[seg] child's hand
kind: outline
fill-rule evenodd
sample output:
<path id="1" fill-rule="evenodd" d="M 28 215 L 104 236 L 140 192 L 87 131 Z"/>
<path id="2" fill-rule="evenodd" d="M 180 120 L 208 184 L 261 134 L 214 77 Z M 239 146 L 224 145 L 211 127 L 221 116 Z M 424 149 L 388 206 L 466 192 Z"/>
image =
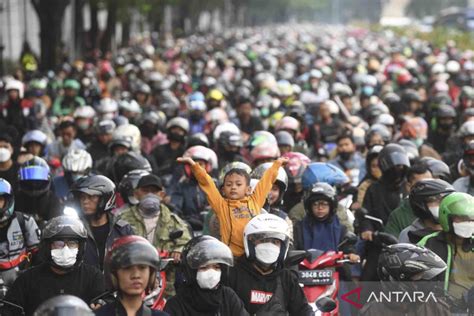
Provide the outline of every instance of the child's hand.
<path id="1" fill-rule="evenodd" d="M 177 158 L 177 162 L 191 165 L 192 167 L 195 163 L 195 162 L 192 158 L 188 157 L 179 157 L 181 158 Z"/>
<path id="2" fill-rule="evenodd" d="M 282 166 L 284 166 L 289 162 L 289 158 L 285 157 L 281 157 L 276 160 L 280 162 Z"/>

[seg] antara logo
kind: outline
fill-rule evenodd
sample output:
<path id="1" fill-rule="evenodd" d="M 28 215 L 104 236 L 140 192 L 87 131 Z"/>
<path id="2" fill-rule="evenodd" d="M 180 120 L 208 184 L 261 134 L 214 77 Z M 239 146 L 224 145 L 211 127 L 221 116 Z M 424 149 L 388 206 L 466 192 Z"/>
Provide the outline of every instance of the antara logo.
<path id="1" fill-rule="evenodd" d="M 390 292 L 381 292 L 377 293 L 375 292 L 371 292 L 367 300 L 367 302 L 373 301 L 378 302 L 387 302 L 410 303 L 417 302 L 421 303 L 425 303 L 431 300 L 437 304 L 437 300 L 432 292 L 426 293 L 419 291 L 415 291 L 411 293 L 402 291 L 392 291 Z"/>
<path id="2" fill-rule="evenodd" d="M 251 293 L 250 303 L 253 304 L 266 304 L 271 298 L 273 294 L 274 293 L 264 292 L 265 291 L 252 290 Z"/>

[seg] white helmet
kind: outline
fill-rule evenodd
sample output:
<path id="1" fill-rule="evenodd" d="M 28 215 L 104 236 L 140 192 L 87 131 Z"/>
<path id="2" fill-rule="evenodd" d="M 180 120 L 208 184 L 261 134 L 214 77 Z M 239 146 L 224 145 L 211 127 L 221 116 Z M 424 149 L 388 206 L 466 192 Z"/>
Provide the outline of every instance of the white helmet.
<path id="1" fill-rule="evenodd" d="M 140 153 L 141 139 L 141 133 L 138 127 L 132 124 L 128 124 L 126 125 L 121 125 L 116 128 L 113 133 L 112 136 L 113 139 L 129 139 L 131 142 L 131 150 L 137 153 Z"/>
<path id="2" fill-rule="evenodd" d="M 121 110 L 130 112 L 138 114 L 142 113 L 142 110 L 139 104 L 134 100 L 129 101 L 125 100 L 122 100 L 119 106 Z"/>
<path id="3" fill-rule="evenodd" d="M 77 108 L 74 112 L 73 117 L 76 118 L 86 118 L 91 119 L 95 117 L 95 111 L 91 106 L 85 105 L 86 106 L 81 106 Z"/>
<path id="4" fill-rule="evenodd" d="M 225 122 L 220 124 L 214 129 L 213 136 L 214 141 L 218 140 L 222 132 L 230 132 L 234 134 L 240 134 L 240 129 L 234 123 L 230 122 Z"/>
<path id="5" fill-rule="evenodd" d="M 166 125 L 166 129 L 168 130 L 173 127 L 178 127 L 182 129 L 187 133 L 189 132 L 189 123 L 187 119 L 180 117 L 176 117 L 172 119 L 168 121 L 168 122 Z"/>
<path id="6" fill-rule="evenodd" d="M 63 168 L 67 171 L 74 173 L 85 173 L 92 168 L 93 163 L 91 155 L 86 151 L 82 149 L 73 149 L 68 151 L 66 155 L 63 157 L 62 162 Z"/>
<path id="7" fill-rule="evenodd" d="M 23 98 L 24 94 L 24 86 L 22 82 L 18 80 L 12 79 L 7 81 L 5 87 L 5 91 L 13 90 L 17 90 L 20 98 Z"/>
<path id="8" fill-rule="evenodd" d="M 377 123 L 382 124 L 387 126 L 391 126 L 395 125 L 395 120 L 392 115 L 391 115 L 387 113 L 382 113 L 375 119 L 374 124 Z"/>
<path id="9" fill-rule="evenodd" d="M 458 61 L 454 60 L 449 60 L 446 64 L 446 71 L 449 73 L 453 74 L 458 73 L 461 69 L 460 63 Z"/>
<path id="10" fill-rule="evenodd" d="M 27 143 L 34 142 L 41 144 L 42 146 L 46 146 L 47 142 L 48 142 L 48 138 L 46 134 L 40 130 L 32 130 L 28 132 L 23 136 L 22 140 L 22 144 L 24 147 Z"/>
<path id="11" fill-rule="evenodd" d="M 255 245 L 253 241 L 266 238 L 275 238 L 281 241 L 281 245 L 280 254 L 276 263 L 282 263 L 286 257 L 288 250 L 290 237 L 288 232 L 289 228 L 287 223 L 284 219 L 272 214 L 260 214 L 251 219 L 246 226 L 244 230 L 244 246 L 246 257 L 252 260 L 256 260 L 255 253 Z"/>
<path id="12" fill-rule="evenodd" d="M 113 99 L 109 98 L 103 98 L 97 107 L 97 110 L 100 114 L 105 115 L 109 115 L 112 117 L 106 117 L 104 118 L 111 119 L 116 116 L 116 115 L 118 111 L 118 106 L 117 102 Z"/>

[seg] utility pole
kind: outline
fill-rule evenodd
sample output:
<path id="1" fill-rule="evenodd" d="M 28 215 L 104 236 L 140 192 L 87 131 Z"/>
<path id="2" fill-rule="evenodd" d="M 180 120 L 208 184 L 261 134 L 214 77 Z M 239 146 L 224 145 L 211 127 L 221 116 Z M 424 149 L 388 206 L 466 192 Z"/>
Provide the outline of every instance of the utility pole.
<path id="1" fill-rule="evenodd" d="M 13 53 L 12 48 L 13 44 L 12 39 L 12 28 L 11 15 L 11 11 L 10 0 L 6 0 L 7 2 L 6 1 L 7 26 L 8 46 L 8 50 L 9 58 L 12 59 L 13 57 Z"/>
<path id="2" fill-rule="evenodd" d="M 27 0 L 24 0 L 23 3 L 23 7 L 24 11 L 23 15 L 24 21 L 24 42 L 26 43 L 28 40 L 28 28 L 27 24 L 28 19 L 27 6 Z"/>

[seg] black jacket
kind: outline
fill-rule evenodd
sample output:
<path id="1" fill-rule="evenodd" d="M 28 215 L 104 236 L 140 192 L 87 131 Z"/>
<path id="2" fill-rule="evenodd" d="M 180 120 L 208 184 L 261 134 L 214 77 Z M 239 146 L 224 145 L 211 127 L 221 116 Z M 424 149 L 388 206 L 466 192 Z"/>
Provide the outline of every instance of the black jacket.
<path id="1" fill-rule="evenodd" d="M 118 219 L 108 213 L 109 233 L 106 242 L 106 250 L 111 248 L 112 244 L 114 240 L 120 237 L 134 234 L 132 227 L 126 222 Z M 102 270 L 103 268 L 103 262 L 100 262 L 99 257 L 99 251 L 98 246 L 95 240 L 91 230 L 90 226 L 86 220 L 82 218 L 82 221 L 88 232 L 88 238 L 86 242 L 86 246 L 84 256 L 84 262 L 94 266 Z"/>
<path id="2" fill-rule="evenodd" d="M 370 215 L 381 219 L 385 225 L 391 212 L 400 205 L 402 198 L 402 188 L 397 188 L 391 183 L 389 183 L 382 178 L 370 186 L 367 191 L 363 201 L 363 207 L 366 208 Z M 361 231 L 374 230 L 372 222 L 366 220 L 361 223 Z"/>
<path id="3" fill-rule="evenodd" d="M 227 279 L 224 282 L 234 290 L 243 302 L 248 312 L 252 315 L 256 314 L 261 308 L 265 308 L 267 304 L 263 303 L 262 299 L 268 301 L 264 298 L 273 296 L 277 287 L 278 280 L 279 278 L 283 287 L 284 302 L 280 302 L 287 311 L 289 315 L 301 316 L 308 315 L 313 315 L 312 309 L 308 303 L 302 289 L 299 285 L 297 276 L 294 271 L 287 269 L 279 269 L 267 275 L 262 275 L 253 267 L 252 262 L 245 257 L 238 258 L 234 267 L 230 269 Z"/>
<path id="4" fill-rule="evenodd" d="M 51 189 L 47 192 L 41 196 L 35 197 L 31 197 L 23 192 L 19 191 L 15 196 L 15 211 L 19 211 L 32 216 L 36 221 L 41 230 L 45 222 L 57 216 L 62 215 L 63 208 L 63 204 L 61 202 Z"/>
<path id="5" fill-rule="evenodd" d="M 63 275 L 56 274 L 51 269 L 49 263 L 44 263 L 26 271 L 18 277 L 8 292 L 5 298 L 8 301 L 14 303 L 23 307 L 27 316 L 32 315 L 36 308 L 43 302 L 50 298 L 60 294 L 68 294 L 76 296 L 80 298 L 89 304 L 91 300 L 104 292 L 104 278 L 102 273 L 96 268 L 87 264 L 83 264 L 71 271 Z M 3 315 L 20 315 L 17 309 L 13 309 L 5 308 L 0 314 Z"/>
<path id="6" fill-rule="evenodd" d="M 119 300 L 117 300 L 112 303 L 106 305 L 102 307 L 95 311 L 95 315 L 98 316 L 127 316 L 127 313 L 125 309 Z M 166 313 L 161 311 L 155 310 L 150 310 L 151 312 L 151 316 L 167 316 L 170 315 Z M 143 309 L 143 304 L 142 307 L 137 311 L 136 316 L 142 316 L 146 315 Z"/>
<path id="7" fill-rule="evenodd" d="M 211 292 L 208 290 L 202 290 L 196 285 L 184 287 L 179 289 L 177 295 L 168 300 L 164 309 L 170 316 L 186 316 L 190 315 L 197 316 L 245 316 L 249 315 L 245 309 L 241 300 L 231 288 L 221 285 L 216 294 L 216 302 L 220 302 L 218 310 L 214 311 L 206 304 L 210 297 L 206 294 Z"/>

